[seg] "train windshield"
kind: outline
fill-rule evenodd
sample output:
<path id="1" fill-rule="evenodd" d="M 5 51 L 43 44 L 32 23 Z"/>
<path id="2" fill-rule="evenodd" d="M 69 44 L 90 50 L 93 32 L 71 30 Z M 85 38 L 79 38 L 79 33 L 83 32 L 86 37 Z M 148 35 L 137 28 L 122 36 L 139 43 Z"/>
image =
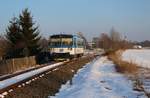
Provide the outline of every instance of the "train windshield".
<path id="1" fill-rule="evenodd" d="M 50 46 L 53 47 L 71 47 L 73 43 L 73 42 L 72 38 L 51 38 L 51 41 Z"/>

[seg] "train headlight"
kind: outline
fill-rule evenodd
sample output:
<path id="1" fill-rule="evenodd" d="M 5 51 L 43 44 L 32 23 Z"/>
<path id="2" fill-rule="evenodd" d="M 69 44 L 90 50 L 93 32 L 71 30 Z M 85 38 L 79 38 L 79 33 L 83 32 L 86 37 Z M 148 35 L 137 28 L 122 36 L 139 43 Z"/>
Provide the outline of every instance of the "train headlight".
<path id="1" fill-rule="evenodd" d="M 68 48 L 68 50 L 72 50 L 72 48 Z"/>
<path id="2" fill-rule="evenodd" d="M 63 52 L 63 49 L 58 50 L 61 52 Z"/>

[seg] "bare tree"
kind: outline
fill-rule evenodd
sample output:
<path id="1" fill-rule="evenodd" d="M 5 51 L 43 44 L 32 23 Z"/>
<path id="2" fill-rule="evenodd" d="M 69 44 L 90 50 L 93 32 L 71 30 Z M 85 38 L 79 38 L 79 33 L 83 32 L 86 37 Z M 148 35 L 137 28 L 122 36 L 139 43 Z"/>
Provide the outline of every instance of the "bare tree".
<path id="1" fill-rule="evenodd" d="M 87 40 L 83 34 L 82 32 L 79 32 L 77 33 L 84 41 L 85 48 L 88 48 L 89 47 L 88 44 Z"/>
<path id="2" fill-rule="evenodd" d="M 122 38 L 119 32 L 118 32 L 113 29 L 111 29 L 110 34 L 111 35 L 105 34 L 107 33 L 102 33 L 99 39 L 99 46 L 105 50 L 106 51 L 115 51 L 121 49 L 125 49 L 133 47 L 132 46 L 132 44 L 128 41 L 126 39 L 122 39 Z"/>
<path id="3" fill-rule="evenodd" d="M 46 38 L 42 38 L 39 42 L 42 49 L 42 51 L 47 52 L 48 51 L 48 47 L 49 43 L 47 39 Z"/>
<path id="4" fill-rule="evenodd" d="M 112 41 L 120 41 L 122 39 L 120 34 L 121 33 L 117 32 L 113 27 L 110 32 L 110 37 Z"/>
<path id="5" fill-rule="evenodd" d="M 120 48 L 121 43 L 122 39 L 120 34 L 121 33 L 117 32 L 113 27 L 110 32 L 110 34 L 111 44 L 110 44 L 112 49 L 115 50 Z"/>
<path id="6" fill-rule="evenodd" d="M 99 42 L 99 47 L 105 49 L 106 50 L 110 48 L 110 42 L 111 42 L 110 38 L 107 33 L 103 33 L 100 35 Z"/>

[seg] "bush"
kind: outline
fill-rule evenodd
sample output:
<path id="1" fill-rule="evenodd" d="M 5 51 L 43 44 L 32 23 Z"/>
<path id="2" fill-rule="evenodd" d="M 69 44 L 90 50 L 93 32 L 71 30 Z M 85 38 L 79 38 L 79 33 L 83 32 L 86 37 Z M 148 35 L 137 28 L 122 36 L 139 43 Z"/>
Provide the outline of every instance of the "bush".
<path id="1" fill-rule="evenodd" d="M 42 64 L 47 63 L 53 60 L 52 55 L 48 52 L 41 52 L 36 56 L 36 60 L 37 64 Z"/>

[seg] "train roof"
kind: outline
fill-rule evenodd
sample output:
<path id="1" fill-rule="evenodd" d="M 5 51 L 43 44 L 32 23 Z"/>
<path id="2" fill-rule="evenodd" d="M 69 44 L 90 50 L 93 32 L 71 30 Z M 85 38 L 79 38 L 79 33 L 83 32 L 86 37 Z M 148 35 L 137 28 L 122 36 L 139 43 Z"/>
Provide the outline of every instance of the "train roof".
<path id="1" fill-rule="evenodd" d="M 63 37 L 68 38 L 77 37 L 81 38 L 81 37 L 77 35 L 67 34 L 58 34 L 50 36 L 52 38 L 59 38 Z"/>
<path id="2" fill-rule="evenodd" d="M 74 36 L 70 34 L 58 34 L 50 36 L 52 38 L 56 38 L 61 37 L 70 38 Z"/>

